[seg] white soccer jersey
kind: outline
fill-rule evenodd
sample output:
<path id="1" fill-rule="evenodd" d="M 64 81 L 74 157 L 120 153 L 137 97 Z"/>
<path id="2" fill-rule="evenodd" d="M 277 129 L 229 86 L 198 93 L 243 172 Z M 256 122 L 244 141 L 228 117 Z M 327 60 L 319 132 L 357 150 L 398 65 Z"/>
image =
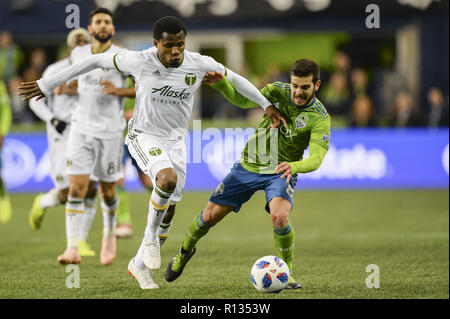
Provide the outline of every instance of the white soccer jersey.
<path id="1" fill-rule="evenodd" d="M 226 73 L 225 67 L 217 62 L 213 58 L 184 50 L 184 56 L 182 62 L 178 67 L 170 68 L 165 67 L 158 59 L 156 46 L 143 51 L 127 51 L 117 54 L 114 58 L 114 63 L 117 69 L 123 72 L 131 74 L 135 77 L 136 97 L 134 115 L 131 121 L 132 128 L 152 135 L 171 140 L 183 140 L 188 130 L 188 121 L 193 109 L 195 91 L 201 86 L 205 73 L 212 71 Z"/>
<path id="2" fill-rule="evenodd" d="M 110 138 L 122 134 L 125 127 L 125 121 L 123 117 L 123 107 L 122 98 L 117 96 L 104 94 L 100 82 L 103 80 L 111 81 L 117 88 L 126 87 L 126 77 L 121 73 L 113 69 L 95 69 L 87 73 L 78 76 L 78 97 L 72 123 L 72 128 L 84 134 L 100 138 Z M 92 44 L 88 44 L 74 49 L 71 54 L 71 59 L 74 64 L 92 54 Z M 126 50 L 113 44 L 104 52 L 111 53 L 118 53 Z"/>

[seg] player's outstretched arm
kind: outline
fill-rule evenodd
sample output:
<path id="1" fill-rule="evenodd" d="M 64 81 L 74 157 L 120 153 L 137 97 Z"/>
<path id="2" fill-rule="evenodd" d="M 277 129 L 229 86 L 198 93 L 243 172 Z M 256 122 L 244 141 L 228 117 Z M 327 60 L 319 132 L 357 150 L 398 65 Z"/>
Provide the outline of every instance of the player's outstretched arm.
<path id="1" fill-rule="evenodd" d="M 309 143 L 309 157 L 303 160 L 289 163 L 291 171 L 291 174 L 302 173 L 306 173 L 311 172 L 317 170 L 320 166 L 328 150 L 317 143 Z M 278 166 L 280 167 L 283 163 Z M 277 172 L 278 174 L 278 167 Z"/>
<path id="2" fill-rule="evenodd" d="M 24 95 L 24 100 L 28 100 L 34 97 L 38 97 L 38 100 L 45 96 L 49 96 L 55 88 L 73 78 L 78 76 L 78 75 L 86 73 L 97 68 L 114 68 L 114 61 L 113 63 L 114 54 L 108 53 L 101 53 L 103 54 L 98 54 L 87 57 L 79 62 L 63 70 L 41 79 L 37 81 L 21 83 L 18 94 L 20 95 Z"/>
<path id="3" fill-rule="evenodd" d="M 221 72 L 209 72 L 205 74 L 203 83 L 209 84 L 214 88 L 220 91 L 228 101 L 237 106 L 245 109 L 248 108 L 252 108 L 260 106 L 265 110 L 265 113 L 269 118 L 271 122 L 271 128 L 277 128 L 282 123 L 288 128 L 287 122 L 280 111 L 275 107 L 272 104 L 263 94 L 246 79 L 239 75 L 229 70 L 226 78 Z"/>

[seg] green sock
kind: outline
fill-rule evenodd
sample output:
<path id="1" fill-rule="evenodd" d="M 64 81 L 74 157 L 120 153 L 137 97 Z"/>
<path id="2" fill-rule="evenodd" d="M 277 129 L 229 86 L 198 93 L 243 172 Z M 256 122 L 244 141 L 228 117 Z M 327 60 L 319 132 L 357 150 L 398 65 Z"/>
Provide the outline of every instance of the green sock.
<path id="1" fill-rule="evenodd" d="M 120 200 L 119 205 L 117 209 L 117 224 L 126 223 L 130 223 L 131 225 L 131 218 L 129 206 L 129 196 L 128 194 L 122 186 L 118 186 L 116 189 L 117 191 L 117 195 Z"/>
<path id="2" fill-rule="evenodd" d="M 194 218 L 189 227 L 188 232 L 186 235 L 182 245 L 182 248 L 186 251 L 190 252 L 195 246 L 200 238 L 204 236 L 209 230 L 212 226 L 209 225 L 204 222 L 202 216 L 203 212 L 202 212 Z"/>
<path id="3" fill-rule="evenodd" d="M 275 246 L 277 250 L 278 256 L 286 262 L 291 273 L 292 273 L 293 253 L 295 234 L 294 229 L 290 221 L 289 224 L 283 227 L 279 228 L 274 228 L 274 238 Z"/>

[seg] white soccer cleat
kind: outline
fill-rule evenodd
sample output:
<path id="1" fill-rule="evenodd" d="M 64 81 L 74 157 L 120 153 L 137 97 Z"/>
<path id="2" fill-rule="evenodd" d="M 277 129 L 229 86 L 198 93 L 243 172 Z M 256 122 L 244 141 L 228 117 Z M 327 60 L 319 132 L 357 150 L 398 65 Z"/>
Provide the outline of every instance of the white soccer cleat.
<path id="1" fill-rule="evenodd" d="M 134 258 L 132 258 L 128 265 L 128 273 L 134 278 L 138 281 L 139 284 L 141 289 L 158 289 L 159 287 L 153 280 L 151 275 L 151 271 L 145 267 L 141 269 L 134 264 Z"/>
<path id="2" fill-rule="evenodd" d="M 143 244 L 143 261 L 146 267 L 150 269 L 151 270 L 156 270 L 160 268 L 161 267 L 161 263 L 160 248 L 159 239 L 155 240 L 157 241 L 144 241 Z"/>

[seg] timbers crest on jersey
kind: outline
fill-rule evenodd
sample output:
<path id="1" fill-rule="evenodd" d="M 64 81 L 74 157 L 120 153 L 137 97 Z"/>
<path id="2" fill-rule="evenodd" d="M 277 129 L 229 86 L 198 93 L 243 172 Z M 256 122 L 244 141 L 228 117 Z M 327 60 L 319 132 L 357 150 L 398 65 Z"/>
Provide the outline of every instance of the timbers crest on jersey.
<path id="1" fill-rule="evenodd" d="M 185 77 L 185 83 L 190 86 L 194 85 L 196 82 L 196 75 L 193 73 L 187 73 Z"/>

